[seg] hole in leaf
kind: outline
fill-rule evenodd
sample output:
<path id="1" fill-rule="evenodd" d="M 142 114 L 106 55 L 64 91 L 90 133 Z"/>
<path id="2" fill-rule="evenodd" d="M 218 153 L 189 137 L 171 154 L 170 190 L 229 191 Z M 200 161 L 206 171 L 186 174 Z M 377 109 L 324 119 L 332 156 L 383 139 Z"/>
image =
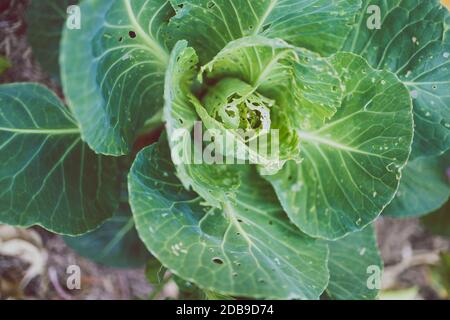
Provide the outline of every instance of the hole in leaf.
<path id="1" fill-rule="evenodd" d="M 270 28 L 271 26 L 271 24 L 266 24 L 268 25 L 264 25 L 262 29 L 262 32 L 264 32 Z"/>
<path id="2" fill-rule="evenodd" d="M 136 33 L 133 31 L 129 31 L 129 37 L 133 39 L 136 38 Z"/>
<path id="3" fill-rule="evenodd" d="M 236 115 L 236 113 L 232 110 L 225 110 L 225 112 L 226 112 L 228 116 L 233 117 L 237 116 Z"/>
<path id="4" fill-rule="evenodd" d="M 164 21 L 168 22 L 170 21 L 172 17 L 176 16 L 176 14 L 177 14 L 175 10 L 171 5 L 170 7 L 170 11 L 168 11 L 166 15 L 163 18 Z"/>
<path id="5" fill-rule="evenodd" d="M 222 265 L 224 263 L 222 259 L 218 257 L 216 257 L 212 259 L 213 263 L 220 265 Z"/>

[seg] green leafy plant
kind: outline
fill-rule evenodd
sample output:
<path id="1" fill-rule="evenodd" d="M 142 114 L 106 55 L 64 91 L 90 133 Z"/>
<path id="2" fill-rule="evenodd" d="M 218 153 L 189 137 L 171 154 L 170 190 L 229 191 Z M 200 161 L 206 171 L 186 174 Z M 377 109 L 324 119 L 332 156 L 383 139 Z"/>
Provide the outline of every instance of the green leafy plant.
<path id="1" fill-rule="evenodd" d="M 24 227 L 38 225 L 66 236 L 67 245 L 98 262 L 119 266 L 142 265 L 147 258 L 136 232 L 150 253 L 175 276 L 180 287 L 189 282 L 189 288 L 181 292 L 199 298 L 236 297 L 290 299 L 374 299 L 378 293 L 382 265 L 372 224 L 382 213 L 399 217 L 419 216 L 440 208 L 450 195 L 447 173 L 450 128 L 448 11 L 436 1 L 376 0 L 264 0 L 257 2 L 242 0 L 85 0 L 80 2 L 81 29 L 62 28 L 64 12 L 70 1 L 34 1 L 28 16 L 34 28 L 28 33 L 38 60 L 60 78 L 66 104 L 44 87 L 33 83 L 0 85 L 0 191 L 0 222 Z M 166 128 L 159 141 L 137 151 L 136 142 L 162 124 Z M 369 5 L 381 8 L 381 29 L 367 28 Z M 208 145 L 212 159 L 228 158 L 232 162 L 197 163 L 194 154 Z M 195 133 L 198 129 L 212 133 L 207 144 L 179 136 L 179 132 Z M 272 146 L 267 154 L 250 142 L 258 139 Z M 59 65 L 45 52 L 59 47 Z M 37 37 L 45 33 L 51 46 L 45 46 Z M 126 175 L 128 192 L 121 190 Z M 55 19 L 42 19 L 42 11 Z M 225 145 L 218 143 L 220 137 L 227 137 Z M 150 270 L 147 276 L 156 282 Z"/>

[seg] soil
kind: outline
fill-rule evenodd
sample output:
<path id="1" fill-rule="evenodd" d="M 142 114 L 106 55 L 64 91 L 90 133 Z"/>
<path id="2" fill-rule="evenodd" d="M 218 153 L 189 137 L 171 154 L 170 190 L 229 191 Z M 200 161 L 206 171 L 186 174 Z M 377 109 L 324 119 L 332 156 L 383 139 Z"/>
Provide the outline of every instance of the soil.
<path id="1" fill-rule="evenodd" d="M 23 240 L 36 248 L 34 260 L 25 261 L 22 259 L 0 255 L 0 299 L 146 299 L 152 290 L 145 280 L 144 270 L 121 270 L 104 267 L 84 259 L 67 247 L 59 236 L 51 234 L 40 228 L 31 228 L 18 238 L 25 239 L 33 238 L 33 241 Z M 440 251 L 450 251 L 450 240 L 433 236 L 424 231 L 417 219 L 395 220 L 383 217 L 376 223 L 380 249 L 385 265 L 385 273 L 382 288 L 391 290 L 415 287 L 418 291 L 409 298 L 424 299 L 435 299 L 439 298 L 429 281 L 429 266 L 435 264 Z M 60 85 L 46 73 L 34 59 L 32 50 L 27 41 L 24 15 L 29 0 L 1 0 L 0 5 L 0 55 L 6 56 L 13 66 L 0 77 L 0 83 L 21 82 L 37 82 L 42 83 L 61 95 Z M 83 274 L 81 290 L 66 291 L 63 287 L 67 278 L 66 267 L 74 264 L 80 266 Z M 43 260 L 42 267 L 26 286 L 22 285 L 30 266 L 39 262 Z"/>

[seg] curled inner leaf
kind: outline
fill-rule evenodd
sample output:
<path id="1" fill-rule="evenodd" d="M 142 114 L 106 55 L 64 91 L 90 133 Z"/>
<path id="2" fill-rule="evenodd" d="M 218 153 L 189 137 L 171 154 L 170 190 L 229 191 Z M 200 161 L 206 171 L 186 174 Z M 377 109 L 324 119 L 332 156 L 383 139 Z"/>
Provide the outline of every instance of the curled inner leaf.
<path id="1" fill-rule="evenodd" d="M 271 127 L 270 112 L 276 101 L 267 98 L 255 91 L 252 86 L 238 79 L 230 78 L 225 78 L 210 90 L 203 100 L 206 109 L 211 116 L 223 124 L 226 129 L 242 129 L 237 131 L 242 137 L 246 141 L 253 139 L 262 134 L 268 133 Z"/>

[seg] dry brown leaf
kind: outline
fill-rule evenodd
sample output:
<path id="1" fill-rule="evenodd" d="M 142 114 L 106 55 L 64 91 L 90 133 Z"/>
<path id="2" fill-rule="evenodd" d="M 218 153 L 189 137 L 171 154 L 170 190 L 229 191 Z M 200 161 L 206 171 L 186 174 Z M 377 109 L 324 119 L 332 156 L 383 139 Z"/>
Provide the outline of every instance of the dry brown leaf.
<path id="1" fill-rule="evenodd" d="M 42 240 L 38 233 L 30 229 L 23 229 L 15 228 L 10 226 L 0 225 L 0 255 L 7 256 L 19 259 L 24 262 L 28 267 L 25 271 L 19 286 L 22 291 L 30 282 L 35 277 L 44 274 L 48 256 L 46 251 L 43 245 Z"/>

